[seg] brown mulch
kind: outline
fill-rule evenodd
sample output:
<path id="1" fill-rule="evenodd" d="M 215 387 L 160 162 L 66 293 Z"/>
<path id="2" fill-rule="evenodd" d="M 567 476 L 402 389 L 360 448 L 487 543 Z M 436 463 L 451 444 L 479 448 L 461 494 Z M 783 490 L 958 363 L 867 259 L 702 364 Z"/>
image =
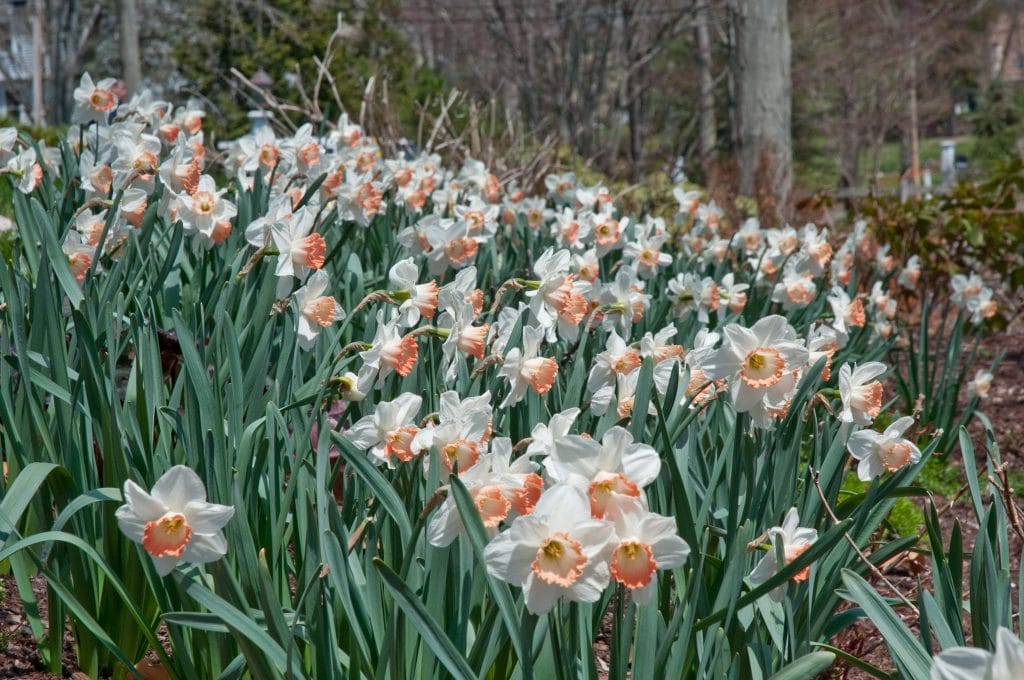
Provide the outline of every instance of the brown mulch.
<path id="1" fill-rule="evenodd" d="M 73 645 L 69 632 L 65 632 L 62 660 L 62 676 L 48 672 L 38 651 L 38 647 L 24 612 L 24 608 L 18 593 L 13 575 L 0 576 L 0 657 L 0 678 L 26 680 L 55 680 L 61 677 L 68 677 L 85 680 L 86 676 L 76 670 Z M 44 623 L 48 623 L 47 612 L 47 595 L 45 581 L 41 576 L 32 578 L 33 590 L 40 608 L 40 615 Z"/>

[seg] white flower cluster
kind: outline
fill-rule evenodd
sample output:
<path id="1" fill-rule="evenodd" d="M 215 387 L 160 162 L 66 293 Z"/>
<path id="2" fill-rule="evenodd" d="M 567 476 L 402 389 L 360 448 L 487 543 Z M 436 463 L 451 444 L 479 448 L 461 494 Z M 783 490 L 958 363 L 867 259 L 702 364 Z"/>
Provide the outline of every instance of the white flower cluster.
<path id="1" fill-rule="evenodd" d="M 491 573 L 523 588 L 530 611 L 547 611 L 559 597 L 592 602 L 612 580 L 632 589 L 638 601 L 649 597 L 656 571 L 682 565 L 690 548 L 676 535 L 675 520 L 651 513 L 644 490 L 660 473 L 659 455 L 615 422 L 654 415 L 654 399 L 643 414 L 633 411 L 644 363 L 651 365 L 653 390 L 664 409 L 704 409 L 723 394 L 756 430 L 770 430 L 788 416 L 798 386 L 819 366 L 822 381 L 831 381 L 833 357 L 855 339 L 891 337 L 901 289 L 915 289 L 922 269 L 916 256 L 900 267 L 862 222 L 834 249 L 827 230 L 815 226 L 762 228 L 756 217 L 737 222 L 696 190 L 676 190 L 679 212 L 668 220 L 650 215 L 636 221 L 620 214 L 607 187 L 582 185 L 572 173 L 549 175 L 544 196 L 530 196 L 471 158 L 456 170 L 446 169 L 436 154 L 387 159 L 374 139 L 345 115 L 322 137 L 309 124 L 282 138 L 266 126 L 232 144 L 224 162 L 235 187 L 220 186 L 207 171 L 201 111 L 174 107 L 143 92 L 122 105 L 107 82 L 84 77 L 75 94 L 79 124 L 68 133 L 78 155 L 78 177 L 83 205 L 63 243 L 71 271 L 80 282 L 123 251 L 123 243 L 157 215 L 183 230 L 199 248 L 216 249 L 229 240 L 245 250 L 250 266 L 272 257 L 277 297 L 290 302 L 300 349 L 325 350 L 320 336 L 338 322 L 358 320 L 373 340 L 354 343 L 359 363 L 337 380 L 347 403 L 373 395 L 370 411 L 347 427 L 346 438 L 378 464 L 394 468 L 421 458 L 426 473 L 435 454 L 443 484 L 455 473 L 468 488 L 492 540 L 485 553 Z M 552 390 L 579 343 L 597 329 L 604 343 L 585 370 L 584 398 L 534 427 L 527 449 L 492 431 L 495 415 Z M 130 534 L 166 556 L 207 559 L 194 536 L 217 534 L 168 495 L 157 508 L 132 490 Z M 333 295 L 327 266 L 343 231 L 386 241 L 390 266 L 363 302 L 346 310 Z M 849 449 L 864 480 L 920 460 L 920 450 L 905 435 L 913 421 L 901 417 L 882 433 L 864 429 L 849 434 Z M 838 366 L 839 419 L 866 429 L 883 410 L 882 362 Z M 21 149 L 12 131 L 0 131 L 0 159 L 26 192 L 34 191 L 44 174 L 62 172 L 50 150 Z M 439 413 L 423 414 L 424 396 L 394 386 L 419 369 L 421 342 L 441 340 Z M 995 312 L 991 292 L 974 276 L 954 278 L 954 300 L 978 319 Z M 790 562 L 817 537 L 791 513 L 768 536 Z M 429 542 L 446 546 L 461 530 L 460 516 L 449 496 L 429 519 Z M 571 432 L 580 407 L 614 424 L 600 427 L 600 441 Z M 467 370 L 491 372 L 491 391 L 470 395 L 453 390 Z M 241 225 L 240 204 L 256 187 L 268 203 Z M 138 532 L 141 520 L 163 527 L 173 553 Z M 870 292 L 858 291 L 853 271 L 864 261 L 877 274 Z M 759 583 L 779 567 L 774 547 L 750 576 Z M 516 269 L 509 281 L 491 281 L 489 271 Z M 664 315 L 650 319 L 651 306 L 665 298 Z M 676 379 L 681 387 L 666 404 Z"/>

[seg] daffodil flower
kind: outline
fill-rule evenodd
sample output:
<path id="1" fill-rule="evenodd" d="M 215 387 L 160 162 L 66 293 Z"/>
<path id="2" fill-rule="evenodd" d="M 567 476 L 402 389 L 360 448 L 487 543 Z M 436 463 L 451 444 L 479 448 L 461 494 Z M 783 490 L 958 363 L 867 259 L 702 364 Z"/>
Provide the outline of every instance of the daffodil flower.
<path id="1" fill-rule="evenodd" d="M 756 427 L 770 427 L 772 422 L 772 409 L 783 407 L 796 389 L 798 373 L 807 361 L 808 351 L 784 317 L 773 315 L 760 319 L 749 329 L 733 323 L 724 328 L 724 345 L 707 359 L 702 369 L 706 376 L 713 380 L 724 379 L 728 380 L 736 412 L 750 412 Z"/>
<path id="2" fill-rule="evenodd" d="M 1024 677 L 1024 644 L 1008 628 L 1000 626 L 997 631 L 995 652 L 970 647 L 952 647 L 934 656 L 930 676 L 931 680 L 1017 680 Z"/>
<path id="3" fill-rule="evenodd" d="M 653 447 L 634 441 L 631 432 L 619 426 L 612 426 L 603 436 L 600 444 L 591 438 L 570 434 L 556 441 L 552 452 L 543 462 L 547 475 L 556 482 L 577 483 L 587 490 L 592 516 L 597 519 L 617 517 L 620 501 L 627 498 L 640 498 L 643 489 L 656 479 L 660 471 L 660 459 Z"/>
<path id="4" fill-rule="evenodd" d="M 668 233 L 655 234 L 648 234 L 640 233 L 634 240 L 626 243 L 623 252 L 623 256 L 636 270 L 641 277 L 648 278 L 655 276 L 659 267 L 665 267 L 671 264 L 673 260 L 673 255 L 660 251 L 669 237 Z"/>
<path id="5" fill-rule="evenodd" d="M 779 548 L 787 565 L 808 549 L 817 541 L 818 535 L 816 529 L 799 526 L 800 519 L 796 508 L 791 508 L 787 513 L 781 526 L 769 529 L 770 548 L 758 563 L 748 577 L 749 581 L 755 586 L 765 582 L 779 570 L 776 552 Z M 782 601 L 785 589 L 783 585 L 771 590 L 770 597 L 777 602 Z M 809 576 L 810 567 L 808 566 L 793 576 L 791 580 L 795 582 L 805 581 Z"/>
<path id="6" fill-rule="evenodd" d="M 522 348 L 513 348 L 507 353 L 499 374 L 508 380 L 510 389 L 500 407 L 504 408 L 517 403 L 525 397 L 527 390 L 531 387 L 539 396 L 547 393 L 553 385 L 559 368 L 552 358 L 537 356 L 544 331 L 534 326 L 527 325 L 522 328 Z"/>
<path id="7" fill-rule="evenodd" d="M 393 290 L 388 292 L 392 297 L 400 301 L 398 317 L 401 325 L 408 327 L 415 326 L 419 321 L 421 316 L 429 319 L 433 318 L 438 306 L 438 287 L 434 279 L 422 284 L 417 283 L 419 274 L 417 266 L 412 258 L 407 258 L 396 263 L 389 271 L 389 281 Z"/>
<path id="8" fill-rule="evenodd" d="M 907 261 L 898 278 L 898 283 L 903 287 L 910 290 L 914 290 L 919 280 L 921 272 L 921 263 L 919 255 L 912 255 Z"/>
<path id="9" fill-rule="evenodd" d="M 536 423 L 531 432 L 531 442 L 527 445 L 526 456 L 548 456 L 554 451 L 555 442 L 560 440 L 567 435 L 576 419 L 581 414 L 581 409 L 573 407 L 552 415 L 547 423 Z"/>
<path id="10" fill-rule="evenodd" d="M 407 376 L 415 366 L 418 356 L 418 348 L 416 337 L 409 335 L 401 335 L 398 326 L 398 317 L 393 318 L 389 321 L 384 322 L 384 310 L 379 310 L 377 316 L 377 327 L 373 341 L 368 349 L 359 354 L 364 362 L 364 371 L 377 375 L 377 387 L 381 386 L 385 378 L 393 372 L 403 377 Z"/>
<path id="11" fill-rule="evenodd" d="M 852 298 L 841 286 L 833 286 L 831 293 L 827 299 L 833 311 L 833 327 L 844 339 L 850 332 L 849 328 L 863 327 L 866 322 L 866 317 L 863 302 L 858 298 Z"/>
<path id="12" fill-rule="evenodd" d="M 315 216 L 308 211 L 298 211 L 289 219 L 273 223 L 269 229 L 273 243 L 279 251 L 275 272 L 279 278 L 277 292 L 280 297 L 284 297 L 290 290 L 294 278 L 302 278 L 309 271 L 319 269 L 323 266 L 326 254 L 326 242 L 320 234 L 313 231 Z"/>
<path id="13" fill-rule="evenodd" d="M 238 213 L 235 205 L 222 197 L 227 189 L 217 189 L 214 179 L 208 175 L 202 175 L 199 179 L 194 191 L 191 195 L 185 193 L 179 197 L 182 206 L 178 213 L 178 217 L 182 222 L 186 233 L 199 235 L 208 243 L 222 243 L 231 229 L 230 220 Z"/>
<path id="14" fill-rule="evenodd" d="M 983 369 L 979 369 L 972 380 L 968 382 L 967 387 L 968 396 L 980 399 L 987 399 L 991 388 L 993 377 L 992 373 Z"/>
<path id="15" fill-rule="evenodd" d="M 615 386 L 616 376 L 626 376 L 641 366 L 642 361 L 639 351 L 629 346 L 613 328 L 609 333 L 604 345 L 606 349 L 595 357 L 587 382 L 587 390 L 595 394 L 601 388 Z"/>
<path id="16" fill-rule="evenodd" d="M 124 503 L 115 513 L 120 529 L 132 540 L 141 544 L 150 555 L 159 575 L 164 576 L 170 573 L 179 562 L 204 563 L 220 559 L 227 551 L 227 543 L 221 531 L 234 514 L 234 507 L 206 502 L 206 490 L 199 476 L 187 466 L 178 465 L 169 469 L 156 483 L 150 494 L 129 479 L 124 485 Z"/>
<path id="17" fill-rule="evenodd" d="M 5 172 L 12 175 L 16 178 L 17 189 L 25 194 L 29 194 L 41 183 L 43 175 L 42 167 L 37 160 L 37 155 L 34 148 L 29 147 L 13 157 L 6 164 Z"/>
<path id="18" fill-rule="evenodd" d="M 615 521 L 617 545 L 612 550 L 610 561 L 610 573 L 614 580 L 630 589 L 632 599 L 640 605 L 649 602 L 656 589 L 655 571 L 681 567 L 688 557 L 690 549 L 686 542 L 677 535 L 676 519 L 649 512 L 641 500 L 637 499 L 623 502 Z"/>
<path id="19" fill-rule="evenodd" d="M 413 441 L 419 430 L 414 420 L 422 404 L 422 396 L 410 393 L 403 393 L 393 400 L 376 404 L 374 412 L 365 416 L 358 421 L 346 432 L 345 437 L 359 449 L 368 450 L 374 462 L 379 465 L 386 464 L 390 467 L 396 467 L 396 463 L 410 461 L 414 454 L 412 447 Z"/>
<path id="20" fill-rule="evenodd" d="M 536 474 L 537 465 L 524 455 L 511 462 L 512 445 L 508 438 L 495 438 L 491 443 L 491 450 L 480 458 L 479 462 L 459 474 L 460 481 L 465 485 L 486 529 L 492 538 L 496 534 L 501 523 L 532 512 L 541 495 L 543 484 L 540 476 Z M 432 546 L 443 547 L 451 544 L 464 527 L 453 496 L 450 494 L 432 516 L 427 528 L 427 537 Z"/>
<path id="21" fill-rule="evenodd" d="M 80 81 L 80 85 L 74 90 L 73 95 L 76 105 L 73 119 L 78 122 L 96 121 L 101 124 L 105 124 L 111 111 L 118 105 L 118 97 L 111 91 L 116 81 L 112 78 L 106 78 L 94 84 L 89 73 L 84 73 Z"/>
<path id="22" fill-rule="evenodd" d="M 335 322 L 345 319 L 346 314 L 334 297 L 323 295 L 329 284 L 329 277 L 325 271 L 319 270 L 311 274 L 305 285 L 295 291 L 294 298 L 298 310 L 297 321 L 297 328 L 300 349 L 308 350 L 312 348 L 321 330 Z"/>
<path id="23" fill-rule="evenodd" d="M 484 552 L 487 570 L 495 577 L 522 588 L 527 609 L 534 614 L 542 614 L 551 610 L 561 597 L 578 602 L 597 602 L 610 581 L 608 558 L 614 536 L 614 526 L 611 522 L 591 519 L 588 501 L 581 490 L 569 484 L 559 484 L 546 489 L 531 514 L 516 518 L 509 529 L 499 534 L 489 543 Z"/>
<path id="24" fill-rule="evenodd" d="M 883 394 L 883 386 L 876 378 L 886 372 L 887 366 L 880 362 L 868 362 L 852 368 L 847 363 L 840 367 L 838 381 L 843 406 L 839 416 L 840 421 L 868 426 L 881 410 Z"/>
<path id="25" fill-rule="evenodd" d="M 852 456 L 860 461 L 857 468 L 858 478 L 862 481 L 869 481 L 886 471 L 895 472 L 909 464 L 917 463 L 921 458 L 921 452 L 915 444 L 901 435 L 914 424 L 913 417 L 905 416 L 894 421 L 882 434 L 869 430 L 861 430 L 852 434 L 848 440 L 847 447 Z"/>

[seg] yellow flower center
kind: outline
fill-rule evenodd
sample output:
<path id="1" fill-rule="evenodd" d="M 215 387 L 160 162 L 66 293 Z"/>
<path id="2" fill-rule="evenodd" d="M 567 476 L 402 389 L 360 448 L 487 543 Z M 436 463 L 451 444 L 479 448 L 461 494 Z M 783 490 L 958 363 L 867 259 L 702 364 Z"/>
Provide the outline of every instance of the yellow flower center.
<path id="1" fill-rule="evenodd" d="M 211 214 L 214 208 L 215 200 L 213 196 L 210 192 L 203 191 L 199 191 L 194 194 L 192 202 L 194 212 L 201 215 L 207 215 Z"/>

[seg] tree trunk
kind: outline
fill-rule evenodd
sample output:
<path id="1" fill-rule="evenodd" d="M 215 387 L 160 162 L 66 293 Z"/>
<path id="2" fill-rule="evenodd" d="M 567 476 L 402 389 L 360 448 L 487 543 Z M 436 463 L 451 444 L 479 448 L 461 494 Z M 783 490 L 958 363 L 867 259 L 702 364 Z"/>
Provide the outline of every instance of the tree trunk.
<path id="1" fill-rule="evenodd" d="M 63 36 L 66 30 L 66 20 L 67 12 L 72 9 L 74 0 L 66 0 L 62 2 L 55 2 L 51 0 L 48 4 L 47 16 L 52 26 L 57 30 L 50 30 L 48 38 L 48 53 L 50 65 L 50 78 L 49 99 L 46 108 L 54 122 L 63 121 L 63 107 L 61 101 L 63 90 L 63 79 L 61 75 L 64 60 L 63 49 Z"/>
<path id="2" fill-rule="evenodd" d="M 624 95 L 627 112 L 629 137 L 630 181 L 635 183 L 640 180 L 643 158 L 642 125 L 642 96 L 641 83 L 643 79 L 643 69 L 640 69 L 623 82 Z M 637 61 L 634 40 L 636 29 L 633 22 L 634 13 L 631 3 L 625 2 L 620 6 L 623 25 L 623 55 L 625 64 L 632 65 Z"/>
<path id="3" fill-rule="evenodd" d="M 860 157 L 862 146 L 862 135 L 855 115 L 850 115 L 839 128 L 838 137 L 840 169 L 839 186 L 849 188 L 857 187 L 860 180 Z M 840 87 L 841 95 L 840 102 L 843 110 L 851 113 L 855 112 L 857 106 L 856 95 L 845 87 Z"/>
<path id="4" fill-rule="evenodd" d="M 46 121 L 44 98 L 44 83 L 45 47 L 44 28 L 46 13 L 45 0 L 35 0 L 33 9 L 32 28 L 33 62 L 32 83 L 33 101 L 32 106 L 33 124 L 38 127 L 45 125 Z"/>
<path id="5" fill-rule="evenodd" d="M 141 83 L 141 63 L 138 28 L 139 24 L 136 0 L 119 0 L 120 20 L 120 41 L 123 76 L 129 94 L 136 93 Z"/>
<path id="6" fill-rule="evenodd" d="M 757 198 L 762 221 L 771 224 L 782 223 L 788 214 L 792 182 L 790 39 L 787 4 L 784 0 L 732 0 L 731 6 L 736 28 L 736 55 L 739 131 L 740 193 Z"/>
<path id="7" fill-rule="evenodd" d="M 847 130 L 842 133 L 840 141 L 840 174 L 839 183 L 841 187 L 857 187 L 860 180 L 860 167 L 861 139 L 855 130 Z"/>
<path id="8" fill-rule="evenodd" d="M 711 68 L 712 64 L 711 47 L 708 26 L 708 4 L 702 0 L 696 0 L 694 10 L 695 38 L 698 62 L 699 110 L 700 121 L 699 146 L 700 160 L 706 183 L 711 176 L 715 150 L 717 143 L 717 128 L 715 112 L 714 84 Z"/>
<path id="9" fill-rule="evenodd" d="M 911 137 L 909 127 L 901 124 L 900 127 L 900 176 L 902 177 L 911 167 L 912 162 L 911 143 Z"/>
<path id="10" fill-rule="evenodd" d="M 738 152 L 740 144 L 739 132 L 740 128 L 738 112 L 738 92 L 737 79 L 739 68 L 737 58 L 737 31 L 736 27 L 737 19 L 734 12 L 730 10 L 727 15 L 727 40 L 728 54 L 727 85 L 730 146 L 734 154 Z"/>

